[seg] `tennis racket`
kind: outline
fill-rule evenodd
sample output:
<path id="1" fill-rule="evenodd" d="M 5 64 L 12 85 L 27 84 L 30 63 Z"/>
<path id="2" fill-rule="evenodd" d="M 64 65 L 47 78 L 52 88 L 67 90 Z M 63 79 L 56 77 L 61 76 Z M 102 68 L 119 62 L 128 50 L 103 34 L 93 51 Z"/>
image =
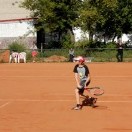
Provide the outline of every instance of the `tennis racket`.
<path id="1" fill-rule="evenodd" d="M 98 87 L 94 87 L 88 88 L 86 86 L 85 90 L 89 92 L 91 94 L 97 96 L 103 95 L 104 94 L 104 90 L 102 88 Z"/>

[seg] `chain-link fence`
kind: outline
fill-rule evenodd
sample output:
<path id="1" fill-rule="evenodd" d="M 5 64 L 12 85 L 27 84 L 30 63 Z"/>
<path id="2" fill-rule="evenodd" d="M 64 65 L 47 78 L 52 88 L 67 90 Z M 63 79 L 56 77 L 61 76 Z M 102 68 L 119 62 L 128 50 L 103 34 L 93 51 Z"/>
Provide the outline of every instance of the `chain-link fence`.
<path id="1" fill-rule="evenodd" d="M 74 50 L 75 54 L 75 56 L 84 56 L 86 58 L 91 58 L 92 60 L 92 62 L 115 62 L 119 61 L 117 59 L 117 49 L 100 48 L 97 49 L 93 48 L 83 49 L 79 48 L 75 48 Z M 45 62 L 45 59 L 50 57 L 53 56 L 62 56 L 66 58 L 65 61 L 68 61 L 69 59 L 69 49 L 44 49 L 42 50 L 37 50 L 38 53 L 36 57 L 37 62 Z M 132 62 L 132 48 L 125 48 L 127 49 L 123 49 L 123 62 Z M 9 56 L 10 53 L 4 54 L 7 50 L 8 49 L 1 49 L 0 52 L 0 62 L 4 62 L 4 60 L 3 60 L 5 56 Z M 32 60 L 32 50 L 26 49 L 25 51 L 27 54 L 27 62 L 31 62 Z"/>

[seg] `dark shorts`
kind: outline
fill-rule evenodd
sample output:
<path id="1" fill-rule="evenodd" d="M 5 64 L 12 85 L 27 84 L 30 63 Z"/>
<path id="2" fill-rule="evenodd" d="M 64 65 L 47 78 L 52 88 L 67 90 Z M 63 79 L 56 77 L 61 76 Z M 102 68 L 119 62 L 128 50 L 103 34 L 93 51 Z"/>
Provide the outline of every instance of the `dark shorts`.
<path id="1" fill-rule="evenodd" d="M 83 88 L 78 88 L 79 90 L 79 94 L 83 94 L 84 92 L 84 87 L 86 80 L 82 80 L 80 83 L 80 84 L 82 87 Z M 86 86 L 87 86 L 91 83 L 89 82 L 91 81 L 87 82 Z"/>

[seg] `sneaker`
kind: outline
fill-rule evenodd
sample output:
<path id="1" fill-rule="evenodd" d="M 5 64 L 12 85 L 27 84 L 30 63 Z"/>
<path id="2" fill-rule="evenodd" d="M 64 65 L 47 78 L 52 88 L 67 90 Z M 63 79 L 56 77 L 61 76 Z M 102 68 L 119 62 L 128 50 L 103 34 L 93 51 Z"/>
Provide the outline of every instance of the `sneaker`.
<path id="1" fill-rule="evenodd" d="M 76 110 L 81 110 L 81 105 L 77 105 L 77 106 L 72 109 Z"/>

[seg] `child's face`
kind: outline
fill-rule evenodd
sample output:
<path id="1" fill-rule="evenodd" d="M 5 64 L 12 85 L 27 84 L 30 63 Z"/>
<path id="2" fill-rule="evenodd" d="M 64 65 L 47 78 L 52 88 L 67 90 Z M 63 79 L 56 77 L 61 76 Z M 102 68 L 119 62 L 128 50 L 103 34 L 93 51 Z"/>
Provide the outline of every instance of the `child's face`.
<path id="1" fill-rule="evenodd" d="M 75 63 L 78 64 L 79 64 L 79 61 L 76 60 Z"/>

